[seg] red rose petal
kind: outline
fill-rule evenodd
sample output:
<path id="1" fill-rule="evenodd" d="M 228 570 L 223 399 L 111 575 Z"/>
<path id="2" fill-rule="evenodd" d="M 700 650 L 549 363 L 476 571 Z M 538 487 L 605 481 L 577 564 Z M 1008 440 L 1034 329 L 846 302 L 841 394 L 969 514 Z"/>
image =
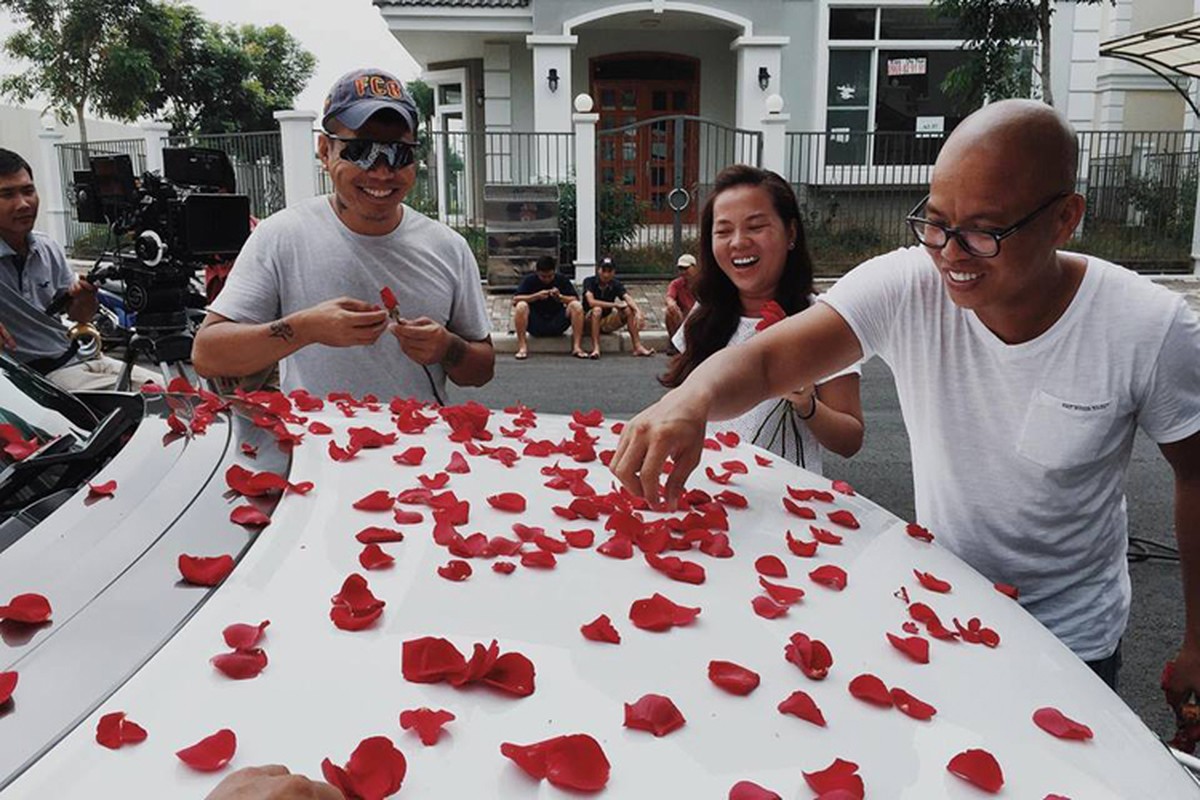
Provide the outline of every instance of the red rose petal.
<path id="1" fill-rule="evenodd" d="M 741 440 L 739 434 L 733 431 L 723 431 L 715 434 L 715 439 L 722 444 L 727 447 L 733 448 L 739 445 Z"/>
<path id="2" fill-rule="evenodd" d="M 1015 586 L 1008 584 L 998 582 L 994 584 L 994 589 L 1000 593 L 1009 597 L 1014 600 L 1019 599 L 1019 590 Z"/>
<path id="3" fill-rule="evenodd" d="M 89 488 L 88 497 L 110 497 L 114 495 L 117 487 L 117 480 L 110 480 L 100 484 L 88 484 Z"/>
<path id="4" fill-rule="evenodd" d="M 402 646 L 402 674 L 407 681 L 418 683 L 436 683 L 464 674 L 467 663 L 461 652 L 450 642 L 444 638 L 424 637 L 418 639 L 405 641 Z"/>
<path id="5" fill-rule="evenodd" d="M 353 503 L 353 508 L 364 511 L 390 511 L 394 507 L 395 499 L 387 490 L 376 490 L 361 498 Z"/>
<path id="6" fill-rule="evenodd" d="M 762 467 L 771 467 L 774 462 L 770 459 L 759 454 L 755 454 L 755 460 L 758 465 Z"/>
<path id="7" fill-rule="evenodd" d="M 907 621 L 902 624 L 902 630 L 911 635 L 915 635 L 919 634 L 920 630 L 916 623 L 911 621 Z"/>
<path id="8" fill-rule="evenodd" d="M 331 598 L 332 607 L 330 613 L 331 620 L 338 629 L 349 631 L 358 631 L 371 627 L 381 615 L 386 602 L 373 596 L 365 577 L 355 573 L 347 577 L 338 593 Z"/>
<path id="9" fill-rule="evenodd" d="M 612 624 L 607 614 L 602 614 L 596 619 L 580 628 L 582 634 L 587 640 L 615 644 L 620 644 L 621 640 L 619 633 Z"/>
<path id="10" fill-rule="evenodd" d="M 923 588 L 938 593 L 948 593 L 951 589 L 951 584 L 938 578 L 931 573 L 918 571 L 914 569 L 913 573 Z"/>
<path id="11" fill-rule="evenodd" d="M 624 727 L 651 732 L 657 737 L 661 737 L 682 727 L 686 721 L 680 711 L 668 697 L 655 694 L 646 694 L 633 704 L 624 704 L 625 712 Z"/>
<path id="12" fill-rule="evenodd" d="M 839 545 L 843 542 L 843 538 L 826 529 L 821 528 L 814 526 L 810 526 L 810 531 L 818 543 L 830 545 Z"/>
<path id="13" fill-rule="evenodd" d="M 836 591 L 840 591 L 844 589 L 847 584 L 847 574 L 843 569 L 835 565 L 824 565 L 813 570 L 809 574 L 809 578 L 814 582 Z"/>
<path id="14" fill-rule="evenodd" d="M 731 490 L 725 490 L 714 495 L 714 499 L 723 505 L 733 508 L 743 509 L 748 507 L 748 501 L 746 497 L 738 493 Z"/>
<path id="15" fill-rule="evenodd" d="M 34 593 L 25 593 L 13 597 L 8 604 L 0 607 L 0 619 L 20 623 L 37 625 L 50 621 L 52 614 L 52 608 L 47 598 L 40 594 Z"/>
<path id="16" fill-rule="evenodd" d="M 178 568 L 184 580 L 188 583 L 199 586 L 215 586 L 231 573 L 235 565 L 233 558 L 227 554 L 214 557 L 204 557 L 181 554 L 178 559 Z"/>
<path id="17" fill-rule="evenodd" d="M 392 566 L 395 560 L 394 557 L 385 552 L 377 543 L 368 543 L 360 553 L 358 558 L 359 562 L 364 569 L 371 570 L 375 570 L 384 569 Z"/>
<path id="18" fill-rule="evenodd" d="M 530 696 L 535 690 L 535 667 L 529 658 L 518 652 L 509 652 L 499 656 L 489 670 L 481 678 L 483 683 L 518 697 Z"/>
<path id="19" fill-rule="evenodd" d="M 501 743 L 501 754 L 512 760 L 525 772 L 536 779 L 547 779 L 551 784 L 561 788 L 592 792 L 603 789 L 609 778 L 611 767 L 599 743 L 586 733 L 556 737 L 528 745 Z"/>
<path id="20" fill-rule="evenodd" d="M 355 539 L 362 544 L 370 544 L 375 543 L 379 544 L 403 541 L 404 536 L 403 532 L 397 530 L 381 527 L 371 526 L 361 530 L 355 535 Z"/>
<path id="21" fill-rule="evenodd" d="M 264 636 L 265 630 L 270 624 L 269 620 L 265 620 L 257 625 L 253 625 L 242 623 L 231 624 L 223 630 L 223 638 L 227 646 L 237 650 L 247 650 L 255 648 Z"/>
<path id="22" fill-rule="evenodd" d="M 794 538 L 789 530 L 785 536 L 789 550 L 796 556 L 807 558 L 813 557 L 816 553 L 819 546 L 819 542 L 805 542 Z"/>
<path id="23" fill-rule="evenodd" d="M 236 507 L 230 512 L 230 521 L 236 524 L 251 527 L 264 527 L 270 524 L 272 518 L 256 507 L 248 504 L 244 504 Z"/>
<path id="24" fill-rule="evenodd" d="M 777 556 L 771 555 L 764 555 L 755 560 L 755 570 L 761 575 L 778 578 L 786 578 L 788 575 L 788 570 L 782 561 Z"/>
<path id="25" fill-rule="evenodd" d="M 308 431 L 314 435 L 327 435 L 332 433 L 332 428 L 323 422 L 317 421 L 313 421 L 308 426 Z M 333 442 L 330 442 L 330 452 L 332 455 L 334 445 Z"/>
<path id="26" fill-rule="evenodd" d="M 403 730 L 415 730 L 424 746 L 431 746 L 436 745 L 446 724 L 456 719 L 454 714 L 445 710 L 433 710 L 423 707 L 421 708 L 402 711 L 399 717 L 399 721 Z"/>
<path id="27" fill-rule="evenodd" d="M 450 581 L 461 582 L 471 576 L 472 570 L 470 564 L 465 561 L 458 559 L 452 559 L 445 565 L 437 568 L 437 574 L 445 579 Z"/>
<path id="28" fill-rule="evenodd" d="M 852 529 L 858 529 L 860 525 L 855 516 L 849 511 L 844 509 L 832 512 L 828 514 L 828 519 L 836 524 Z"/>
<path id="29" fill-rule="evenodd" d="M 831 487 L 835 492 L 850 496 L 855 496 L 855 491 L 849 483 L 843 480 L 834 480 Z"/>
<path id="30" fill-rule="evenodd" d="M 823 680 L 827 675 L 833 663 L 832 656 L 828 648 L 822 641 L 812 639 L 805 634 L 799 632 L 792 635 L 784 649 L 785 659 L 799 668 L 809 678 L 813 680 Z"/>
<path id="31" fill-rule="evenodd" d="M 18 682 L 18 672 L 14 671 L 9 671 L 5 672 L 0 672 L 0 706 L 7 704 L 11 698 Z"/>
<path id="32" fill-rule="evenodd" d="M 436 491 L 445 487 L 448 483 L 450 479 L 450 475 L 446 472 L 440 472 L 433 475 L 422 475 L 418 476 L 418 480 L 425 488 Z"/>
<path id="33" fill-rule="evenodd" d="M 953 774 L 989 793 L 997 793 L 1002 788 L 1004 781 L 1000 765 L 990 753 L 981 749 L 969 749 L 954 756 L 948 764 L 947 769 Z"/>
<path id="34" fill-rule="evenodd" d="M 780 795 L 759 785 L 749 781 L 739 781 L 729 790 L 728 800 L 782 800 Z"/>
<path id="35" fill-rule="evenodd" d="M 897 709 L 911 718 L 924 721 L 932 718 L 937 712 L 935 707 L 918 699 L 904 690 L 897 687 L 890 690 L 891 697 Z"/>
<path id="36" fill-rule="evenodd" d="M 96 741 L 106 748 L 116 750 L 126 744 L 135 744 L 146 740 L 148 736 L 146 730 L 139 725 L 127 719 L 125 713 L 120 711 L 108 713 L 102 716 L 98 723 L 96 731 Z"/>
<path id="37" fill-rule="evenodd" d="M 239 650 L 215 656 L 209 660 L 215 668 L 230 678 L 236 680 L 243 680 L 257 677 L 268 664 L 267 654 L 261 649 L 256 649 Z"/>
<path id="38" fill-rule="evenodd" d="M 733 474 L 730 472 L 718 473 L 710 467 L 705 467 L 705 475 L 712 481 L 720 485 L 727 485 L 731 482 Z"/>
<path id="39" fill-rule="evenodd" d="M 921 664 L 929 664 L 929 641 L 919 636 L 900 637 L 890 633 L 886 634 L 889 642 L 912 661 Z"/>
<path id="40" fill-rule="evenodd" d="M 768 619 L 775 619 L 788 614 L 788 606 L 779 604 L 769 596 L 763 595 L 757 595 L 752 600 L 752 606 L 755 613 L 761 617 Z"/>
<path id="41" fill-rule="evenodd" d="M 526 501 L 524 497 L 517 493 L 507 492 L 487 497 L 487 501 L 492 507 L 502 511 L 513 512 L 519 513 L 526 511 Z"/>
<path id="42" fill-rule="evenodd" d="M 811 489 L 798 489 L 788 486 L 786 489 L 789 496 L 798 501 L 803 502 L 811 502 L 815 500 L 828 503 L 832 503 L 835 498 L 833 493 L 821 490 Z"/>
<path id="43" fill-rule="evenodd" d="M 906 534 L 915 539 L 926 542 L 932 542 L 934 538 L 933 534 L 927 529 L 915 523 L 909 523 L 906 527 Z"/>
<path id="44" fill-rule="evenodd" d="M 695 585 L 703 584 L 706 579 L 706 572 L 700 564 L 672 556 L 660 557 L 652 553 L 645 553 L 645 559 L 651 567 L 674 580 Z"/>
<path id="45" fill-rule="evenodd" d="M 857 775 L 858 765 L 838 758 L 824 770 L 812 773 L 806 772 L 802 773 L 809 786 L 821 797 L 839 798 L 837 800 L 863 800 L 865 788 L 861 777 Z"/>
<path id="46" fill-rule="evenodd" d="M 424 447 L 414 446 L 406 449 L 402 452 L 391 457 L 395 463 L 407 466 L 419 466 L 423 461 L 427 452 Z"/>
<path id="47" fill-rule="evenodd" d="M 708 676 L 710 681 L 720 688 L 732 694 L 743 696 L 748 695 L 760 685 L 760 677 L 758 673 L 732 662 L 713 660 L 708 664 Z"/>
<path id="48" fill-rule="evenodd" d="M 805 593 L 803 589 L 773 583 L 760 576 L 759 580 L 760 586 L 766 591 L 775 602 L 786 605 L 791 605 L 799 602 L 804 597 Z"/>
<path id="49" fill-rule="evenodd" d="M 395 509 L 393 513 L 393 517 L 396 524 L 407 525 L 421 523 L 424 519 L 424 515 L 420 512 L 412 511 L 408 511 L 404 509 Z"/>
<path id="50" fill-rule="evenodd" d="M 872 674 L 860 674 L 850 681 L 848 688 L 851 695 L 858 699 L 871 704 L 890 709 L 894 703 L 893 697 L 882 680 Z"/>
<path id="51" fill-rule="evenodd" d="M 521 554 L 521 564 L 527 568 L 544 569 L 554 569 L 557 565 L 557 560 L 552 552 L 541 550 L 529 552 Z"/>
<path id="52" fill-rule="evenodd" d="M 1071 740 L 1085 740 L 1092 739 L 1094 735 L 1090 727 L 1069 718 L 1056 708 L 1050 707 L 1044 707 L 1036 710 L 1031 718 L 1038 727 L 1057 738 Z"/>
<path id="53" fill-rule="evenodd" d="M 603 424 L 604 418 L 602 412 L 598 409 L 592 409 L 587 412 L 583 412 L 576 410 L 572 412 L 572 420 L 579 425 L 586 427 L 597 427 Z"/>
<path id="54" fill-rule="evenodd" d="M 562 536 L 572 547 L 579 548 L 589 548 L 594 544 L 595 534 L 591 529 L 578 529 L 576 530 L 562 530 Z"/>
<path id="55" fill-rule="evenodd" d="M 407 764 L 404 756 L 387 737 L 378 736 L 365 739 L 356 747 L 345 767 L 337 767 L 328 757 L 322 761 L 322 774 L 326 781 L 338 789 L 346 798 L 366 800 L 381 800 L 394 794 L 400 790 L 407 771 Z"/>
<path id="56" fill-rule="evenodd" d="M 821 711 L 812 698 L 806 693 L 802 691 L 795 691 L 776 707 L 780 713 L 792 715 L 818 726 L 825 727 L 826 721 Z"/>
<path id="57" fill-rule="evenodd" d="M 176 752 L 177 757 L 186 765 L 196 771 L 207 772 L 218 771 L 228 764 L 235 754 L 237 742 L 234 732 L 228 729 L 222 729 L 192 745 Z"/>
<path id="58" fill-rule="evenodd" d="M 701 609 L 677 605 L 661 594 L 655 593 L 652 597 L 635 600 L 630 608 L 629 617 L 636 627 L 650 631 L 659 632 L 668 630 L 672 627 L 690 625 L 701 612 Z"/>
<path id="59" fill-rule="evenodd" d="M 458 474 L 466 474 L 470 472 L 470 467 L 462 453 L 456 451 L 451 454 L 449 461 L 443 471 L 447 473 Z"/>
<path id="60" fill-rule="evenodd" d="M 510 574 L 515 571 L 516 565 L 512 562 L 500 560 L 493 563 L 491 569 L 495 572 L 501 574 Z"/>
<path id="61" fill-rule="evenodd" d="M 356 455 L 359 449 L 351 445 L 346 448 L 342 448 L 331 439 L 328 444 L 328 453 L 333 461 L 342 462 L 353 459 Z"/>
<path id="62" fill-rule="evenodd" d="M 792 514 L 803 519 L 810 520 L 816 519 L 816 512 L 811 508 L 799 505 L 787 497 L 783 497 L 782 501 L 787 511 Z"/>

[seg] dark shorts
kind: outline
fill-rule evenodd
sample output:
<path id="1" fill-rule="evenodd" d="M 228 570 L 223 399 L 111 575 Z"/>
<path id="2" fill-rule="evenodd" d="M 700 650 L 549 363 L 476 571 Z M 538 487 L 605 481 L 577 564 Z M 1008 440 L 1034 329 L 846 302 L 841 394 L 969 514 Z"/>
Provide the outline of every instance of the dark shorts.
<path id="1" fill-rule="evenodd" d="M 535 337 L 556 337 L 561 335 L 571 326 L 565 308 L 559 308 L 554 314 L 542 316 L 531 312 L 528 323 L 528 333 Z"/>
<path id="2" fill-rule="evenodd" d="M 1110 657 L 1093 661 L 1085 662 L 1113 691 L 1117 692 L 1119 671 L 1122 663 L 1121 650 L 1121 642 L 1119 642 L 1115 651 Z"/>

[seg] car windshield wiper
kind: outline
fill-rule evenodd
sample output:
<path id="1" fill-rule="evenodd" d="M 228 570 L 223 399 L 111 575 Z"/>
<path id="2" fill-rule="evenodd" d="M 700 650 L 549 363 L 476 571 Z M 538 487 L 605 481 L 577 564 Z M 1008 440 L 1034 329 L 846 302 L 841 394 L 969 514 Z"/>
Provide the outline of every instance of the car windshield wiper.
<path id="1" fill-rule="evenodd" d="M 67 466 L 56 480 L 50 481 L 32 495 L 21 499 L 23 505 L 80 482 L 88 475 L 94 474 L 108 459 L 123 436 L 137 426 L 141 416 L 128 406 L 123 405 L 115 408 L 103 418 L 80 447 L 80 441 L 73 433 L 67 433 L 54 439 L 26 459 L 12 464 L 0 473 L 0 509 L 4 509 L 11 498 L 51 467 Z"/>

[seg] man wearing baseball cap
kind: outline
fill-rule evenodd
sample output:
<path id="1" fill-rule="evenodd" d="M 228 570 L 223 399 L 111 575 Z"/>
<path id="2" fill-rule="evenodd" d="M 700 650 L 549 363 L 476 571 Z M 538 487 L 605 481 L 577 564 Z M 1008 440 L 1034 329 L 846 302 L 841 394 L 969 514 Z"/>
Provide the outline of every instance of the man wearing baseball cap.
<path id="1" fill-rule="evenodd" d="M 211 304 L 192 351 L 195 367 L 203 376 L 248 376 L 281 362 L 281 388 L 286 392 L 302 387 L 317 396 L 339 391 L 384 397 L 403 396 L 444 403 L 446 378 L 464 387 L 483 385 L 493 376 L 494 353 L 477 264 L 467 243 L 457 232 L 402 203 L 414 183 L 418 110 L 399 80 L 383 70 L 363 68 L 340 77 L 326 98 L 317 152 L 333 183 L 333 194 L 300 202 L 263 220 L 245 244 L 221 293 Z M 378 303 L 383 289 L 390 289 L 397 301 L 391 313 Z"/>
<path id="2" fill-rule="evenodd" d="M 680 328 L 690 312 L 696 301 L 692 290 L 698 271 L 696 258 L 687 252 L 677 258 L 678 277 L 671 281 L 666 292 L 664 316 L 669 338 L 673 338 L 676 331 Z"/>

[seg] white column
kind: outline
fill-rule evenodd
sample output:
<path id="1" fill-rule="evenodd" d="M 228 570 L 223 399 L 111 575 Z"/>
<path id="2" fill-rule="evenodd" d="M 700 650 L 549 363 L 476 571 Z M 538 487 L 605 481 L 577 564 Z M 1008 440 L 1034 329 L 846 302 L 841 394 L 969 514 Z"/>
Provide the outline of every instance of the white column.
<path id="1" fill-rule="evenodd" d="M 780 83 L 782 75 L 782 50 L 791 41 L 789 36 L 742 36 L 735 39 L 729 47 L 737 53 L 736 116 L 735 123 L 738 128 L 757 130 L 762 117 L 763 102 L 769 94 L 780 94 Z M 760 72 L 766 69 L 767 83 L 765 90 L 760 84 Z"/>
<path id="2" fill-rule="evenodd" d="M 791 116 L 782 112 L 785 103 L 779 94 L 770 94 L 765 103 L 766 114 L 760 120 L 763 136 L 762 159 L 762 168 L 773 171 L 784 177 L 788 182 L 792 182 L 792 176 L 786 175 L 786 129 Z"/>
<path id="3" fill-rule="evenodd" d="M 314 154 L 314 127 L 317 116 L 316 112 L 300 110 L 287 110 L 274 112 L 274 118 L 279 121 L 280 128 L 285 198 L 285 205 L 290 206 L 316 195 L 317 187 Z"/>
<path id="4" fill-rule="evenodd" d="M 593 102 L 589 95 L 581 93 L 574 101 L 576 112 L 573 116 L 576 156 L 575 164 L 576 222 L 576 253 L 574 279 L 577 283 L 595 274 L 596 256 L 596 206 L 597 190 L 595 161 L 596 131 L 599 115 L 592 112 Z"/>
<path id="5" fill-rule="evenodd" d="M 39 227 L 65 248 L 73 243 L 67 241 L 67 224 L 69 212 L 65 202 L 60 163 L 56 146 L 63 138 L 63 133 L 50 126 L 38 132 L 40 163 L 36 165 L 36 183 L 42 187 L 40 194 L 42 219 Z"/>
<path id="6" fill-rule="evenodd" d="M 571 109 L 572 87 L 571 75 L 572 51 L 577 42 L 577 36 L 528 35 L 525 42 L 533 50 L 533 69 L 532 82 L 534 102 L 534 113 L 533 130 L 540 132 L 565 132 L 570 130 L 572 122 Z M 551 69 L 555 71 L 558 80 L 556 89 L 551 90 L 549 78 Z"/>
<path id="7" fill-rule="evenodd" d="M 163 150 L 167 143 L 171 128 L 169 123 L 154 121 L 144 123 L 140 126 L 143 131 L 145 141 L 146 163 L 146 171 L 162 173 L 163 167 Z"/>
<path id="8" fill-rule="evenodd" d="M 1198 185 L 1196 203 L 1194 215 L 1194 225 L 1193 238 L 1191 250 L 1191 256 L 1193 263 L 1193 274 L 1200 278 L 1200 185 Z"/>

